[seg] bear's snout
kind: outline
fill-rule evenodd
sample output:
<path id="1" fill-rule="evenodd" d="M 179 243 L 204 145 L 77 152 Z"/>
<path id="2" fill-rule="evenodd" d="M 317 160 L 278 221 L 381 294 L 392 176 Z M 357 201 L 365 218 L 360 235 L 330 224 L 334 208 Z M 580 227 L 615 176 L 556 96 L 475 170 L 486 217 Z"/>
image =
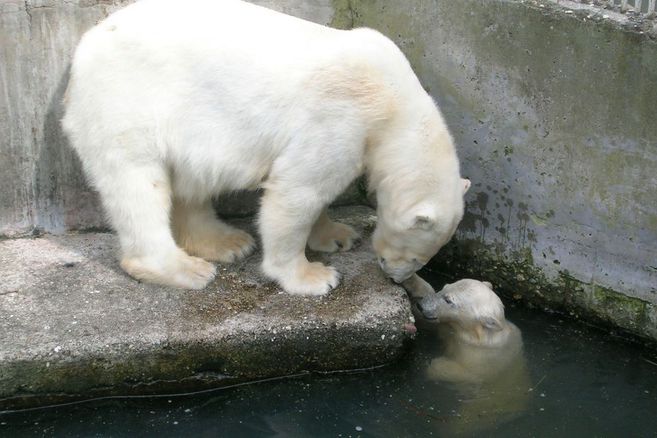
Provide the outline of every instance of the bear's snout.
<path id="1" fill-rule="evenodd" d="M 422 315 L 424 319 L 434 321 L 438 321 L 438 294 L 432 294 L 424 297 L 415 303 L 416 308 Z"/>

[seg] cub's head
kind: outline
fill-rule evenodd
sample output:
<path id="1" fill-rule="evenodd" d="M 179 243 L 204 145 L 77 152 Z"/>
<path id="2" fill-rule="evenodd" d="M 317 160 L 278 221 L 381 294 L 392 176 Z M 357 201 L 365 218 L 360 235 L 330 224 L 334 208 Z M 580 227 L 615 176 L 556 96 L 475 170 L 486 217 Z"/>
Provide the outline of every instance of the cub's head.
<path id="1" fill-rule="evenodd" d="M 463 196 L 470 186 L 470 181 L 466 179 L 461 179 L 461 184 L 454 188 L 454 192 L 440 200 L 430 199 L 408 202 L 411 206 L 399 205 L 394 209 L 380 209 L 379 219 L 372 240 L 379 264 L 384 272 L 397 283 L 401 283 L 421 268 L 450 240 L 463 216 Z"/>
<path id="2" fill-rule="evenodd" d="M 472 329 L 476 331 L 497 331 L 502 329 L 505 319 L 503 303 L 492 289 L 491 283 L 468 279 L 463 279 L 451 284 L 446 285 L 440 292 L 426 297 L 419 301 L 416 305 L 425 318 L 442 323 L 449 323 L 467 329 Z"/>

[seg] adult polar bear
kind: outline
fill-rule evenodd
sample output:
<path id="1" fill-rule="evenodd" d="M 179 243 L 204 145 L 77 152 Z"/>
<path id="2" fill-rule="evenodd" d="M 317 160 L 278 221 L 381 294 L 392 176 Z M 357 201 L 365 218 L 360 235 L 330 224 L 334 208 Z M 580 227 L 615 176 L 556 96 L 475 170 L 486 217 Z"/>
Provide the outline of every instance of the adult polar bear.
<path id="1" fill-rule="evenodd" d="M 64 129 L 78 153 L 91 183 L 96 187 L 121 242 L 121 267 L 136 279 L 184 288 L 203 288 L 216 274 L 212 261 L 229 262 L 248 254 L 254 247 L 253 237 L 218 220 L 209 200 L 219 193 L 248 188 L 264 187 L 259 223 L 263 247 L 263 271 L 291 294 L 322 295 L 338 285 L 339 275 L 334 268 L 306 260 L 305 246 L 322 251 L 348 250 L 357 236 L 352 228 L 329 220 L 325 207 L 359 175 L 366 172 L 371 189 L 377 192 L 379 221 L 373 243 L 383 270 L 397 282 L 408 278 L 448 241 L 463 215 L 463 195 L 470 181 L 460 179 L 458 161 L 448 130 L 432 99 L 426 94 L 402 53 L 391 41 L 373 30 L 338 31 L 237 0 L 142 0 L 111 15 L 84 35 L 75 53 L 65 103 Z"/>

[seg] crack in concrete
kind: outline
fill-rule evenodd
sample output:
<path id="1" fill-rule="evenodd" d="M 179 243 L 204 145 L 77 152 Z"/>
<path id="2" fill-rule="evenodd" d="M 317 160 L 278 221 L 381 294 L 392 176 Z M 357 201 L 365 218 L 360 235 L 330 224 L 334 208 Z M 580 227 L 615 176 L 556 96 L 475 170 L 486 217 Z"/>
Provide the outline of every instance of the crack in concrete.
<path id="1" fill-rule="evenodd" d="M 354 19 L 355 12 L 354 7 L 353 0 L 347 0 L 347 5 L 349 17 L 349 27 L 353 29 L 355 22 L 355 17 Z"/>
<path id="2" fill-rule="evenodd" d="M 29 4 L 28 0 L 24 0 L 24 3 L 25 11 L 28 17 L 28 27 L 30 35 L 30 40 L 32 37 L 32 20 L 33 18 L 31 12 L 31 7 Z"/>

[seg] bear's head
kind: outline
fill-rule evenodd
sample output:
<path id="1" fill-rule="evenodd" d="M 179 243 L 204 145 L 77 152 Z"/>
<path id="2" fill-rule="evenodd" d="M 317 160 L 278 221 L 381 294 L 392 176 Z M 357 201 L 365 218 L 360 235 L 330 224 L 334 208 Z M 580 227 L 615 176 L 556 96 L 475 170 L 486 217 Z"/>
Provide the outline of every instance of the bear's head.
<path id="1" fill-rule="evenodd" d="M 455 187 L 441 199 L 412 199 L 412 194 L 407 194 L 408 198 L 398 203 L 394 208 L 380 209 L 379 219 L 372 240 L 379 264 L 385 273 L 397 283 L 401 283 L 424 266 L 451 238 L 463 216 L 464 208 L 463 196 L 470 186 L 470 181 L 466 179 L 461 179 L 461 184 Z"/>
<path id="2" fill-rule="evenodd" d="M 491 283 L 468 279 L 463 279 L 451 284 L 447 284 L 443 289 L 435 294 L 425 297 L 416 303 L 417 308 L 422 314 L 424 318 L 442 323 L 447 323 L 461 329 L 476 332 L 480 336 L 486 332 L 494 332 L 502 329 L 505 321 L 504 305 L 492 289 Z"/>

